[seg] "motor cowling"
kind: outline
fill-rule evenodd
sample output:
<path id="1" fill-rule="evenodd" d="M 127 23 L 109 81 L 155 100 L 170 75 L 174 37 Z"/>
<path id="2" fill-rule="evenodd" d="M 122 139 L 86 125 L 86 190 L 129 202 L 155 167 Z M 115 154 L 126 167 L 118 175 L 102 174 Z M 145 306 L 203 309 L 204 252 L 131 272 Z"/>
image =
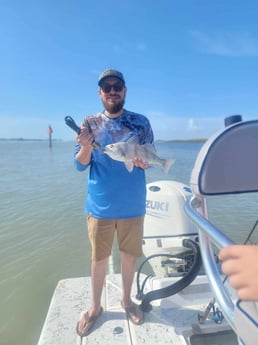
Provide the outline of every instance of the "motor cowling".
<path id="1" fill-rule="evenodd" d="M 186 199 L 192 195 L 190 187 L 182 183 L 174 181 L 157 181 L 147 184 L 146 213 L 144 225 L 143 252 L 146 258 L 158 253 L 163 254 L 162 258 L 156 259 L 152 259 L 150 263 L 155 273 L 160 276 L 172 276 L 183 275 L 188 269 L 189 263 L 188 256 L 185 255 L 187 250 L 182 244 L 183 240 L 186 238 L 198 241 L 198 232 L 196 226 L 189 220 L 184 211 Z M 166 257 L 166 253 L 173 256 Z M 181 257 L 181 253 L 183 253 L 182 258 Z"/>

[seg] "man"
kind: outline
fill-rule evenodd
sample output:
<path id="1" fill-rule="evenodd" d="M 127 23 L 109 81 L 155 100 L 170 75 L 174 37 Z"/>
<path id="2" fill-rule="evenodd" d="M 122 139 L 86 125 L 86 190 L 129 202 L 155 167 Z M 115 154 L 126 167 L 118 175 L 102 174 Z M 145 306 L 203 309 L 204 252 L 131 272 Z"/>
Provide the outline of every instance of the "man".
<path id="1" fill-rule="evenodd" d="M 125 98 L 127 90 L 123 74 L 117 70 L 109 69 L 101 74 L 98 81 L 100 97 L 104 107 L 102 112 L 84 119 L 81 129 L 81 133 L 77 138 L 75 161 L 76 168 L 81 171 L 90 168 L 88 180 L 88 191 L 86 207 L 89 237 L 92 249 L 92 303 L 90 308 L 78 323 L 76 329 L 79 336 L 86 336 L 102 311 L 101 302 L 101 297 L 108 260 L 111 252 L 115 231 L 117 232 L 118 242 L 121 258 L 122 290 L 121 304 L 130 320 L 136 324 L 142 323 L 144 315 L 140 308 L 131 300 L 131 289 L 136 267 L 136 260 L 142 253 L 141 245 L 143 232 L 143 224 L 145 212 L 146 188 L 144 169 L 148 168 L 148 163 L 142 161 L 138 156 L 133 160 L 134 168 L 132 172 L 128 171 L 123 163 L 112 159 L 101 150 L 93 149 L 94 143 L 98 143 L 102 147 L 109 144 L 128 141 L 131 137 L 137 136 L 140 144 L 153 143 L 153 133 L 149 121 L 145 116 L 128 111 L 124 109 Z"/>

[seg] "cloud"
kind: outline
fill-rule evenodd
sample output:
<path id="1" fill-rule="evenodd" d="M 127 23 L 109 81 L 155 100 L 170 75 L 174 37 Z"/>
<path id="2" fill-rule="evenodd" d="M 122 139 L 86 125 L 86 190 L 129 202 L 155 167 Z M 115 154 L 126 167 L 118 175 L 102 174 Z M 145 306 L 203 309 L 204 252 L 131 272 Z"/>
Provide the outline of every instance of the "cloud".
<path id="1" fill-rule="evenodd" d="M 211 54 L 226 56 L 258 56 L 258 40 L 250 33 L 245 32 L 236 34 L 230 33 L 225 33 L 209 34 L 196 30 L 190 32 L 190 34 L 201 51 L 206 53 Z"/>
<path id="2" fill-rule="evenodd" d="M 93 69 L 90 71 L 90 75 L 91 74 L 95 76 L 97 75 L 97 76 L 102 72 L 99 70 Z"/>
<path id="3" fill-rule="evenodd" d="M 118 54 L 121 54 L 119 53 L 123 52 L 124 48 L 123 49 L 122 45 L 115 44 L 113 47 L 114 52 Z"/>
<path id="4" fill-rule="evenodd" d="M 75 134 L 70 128 L 65 125 L 63 118 L 55 120 L 51 118 L 46 118 L 30 117 L 25 115 L 20 117 L 10 116 L 1 116 L 0 138 L 13 138 L 36 139 L 48 139 L 48 127 L 50 124 L 53 129 L 53 138 L 55 139 L 74 140 Z"/>
<path id="5" fill-rule="evenodd" d="M 140 51 L 145 51 L 147 47 L 148 46 L 144 43 L 138 43 L 136 47 L 137 50 Z"/>
<path id="6" fill-rule="evenodd" d="M 113 45 L 113 49 L 114 53 L 118 54 L 127 53 L 131 53 L 134 51 L 139 52 L 143 52 L 147 49 L 147 45 L 143 42 L 133 43 L 132 44 L 123 42 L 123 43 Z"/>
<path id="7" fill-rule="evenodd" d="M 190 118 L 188 121 L 188 129 L 190 130 L 194 130 L 198 128 L 198 127 L 194 119 Z"/>
<path id="8" fill-rule="evenodd" d="M 220 117 L 198 117 L 194 118 L 190 116 L 182 115 L 175 115 L 154 111 L 145 111 L 151 123 L 153 130 L 155 139 L 162 139 L 166 140 L 179 139 L 188 139 L 207 138 L 214 134 L 217 131 L 223 128 L 224 124 L 224 119 Z"/>

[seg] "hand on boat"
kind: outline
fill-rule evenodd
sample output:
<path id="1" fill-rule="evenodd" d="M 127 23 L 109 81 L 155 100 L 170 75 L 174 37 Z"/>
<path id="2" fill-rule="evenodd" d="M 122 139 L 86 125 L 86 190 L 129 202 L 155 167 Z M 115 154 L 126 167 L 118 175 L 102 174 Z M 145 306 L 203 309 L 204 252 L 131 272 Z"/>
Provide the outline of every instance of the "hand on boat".
<path id="1" fill-rule="evenodd" d="M 231 286 L 237 290 L 237 294 L 239 299 L 247 301 L 258 301 L 258 246 L 254 245 L 233 245 L 223 248 L 219 253 L 219 258 L 222 262 L 222 269 L 223 273 L 229 277 L 229 282 Z"/>

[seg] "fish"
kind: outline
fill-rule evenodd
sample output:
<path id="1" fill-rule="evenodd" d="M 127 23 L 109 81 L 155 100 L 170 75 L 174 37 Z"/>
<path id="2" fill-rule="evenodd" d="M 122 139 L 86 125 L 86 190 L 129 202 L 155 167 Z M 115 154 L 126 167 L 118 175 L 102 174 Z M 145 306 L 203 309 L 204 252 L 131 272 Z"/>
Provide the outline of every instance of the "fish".
<path id="1" fill-rule="evenodd" d="M 142 145 L 134 143 L 134 139 L 126 142 L 119 142 L 107 145 L 103 149 L 103 153 L 107 154 L 112 159 L 117 161 L 124 162 L 126 169 L 130 172 L 132 172 L 134 167 L 133 160 L 136 157 L 141 159 L 145 162 L 152 166 L 162 166 L 165 172 L 167 174 L 171 166 L 175 161 L 174 159 L 163 159 L 158 156 L 155 149 L 152 144 L 147 143 Z"/>

